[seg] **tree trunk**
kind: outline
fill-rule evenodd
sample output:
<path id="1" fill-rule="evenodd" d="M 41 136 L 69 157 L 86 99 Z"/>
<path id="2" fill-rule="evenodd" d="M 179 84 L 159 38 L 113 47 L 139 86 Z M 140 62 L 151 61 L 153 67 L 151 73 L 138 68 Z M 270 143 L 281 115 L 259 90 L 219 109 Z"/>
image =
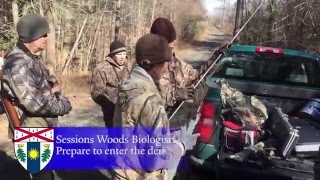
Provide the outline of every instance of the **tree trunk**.
<path id="1" fill-rule="evenodd" d="M 236 16 L 235 19 L 234 34 L 234 35 L 236 34 L 238 29 L 240 28 L 241 24 L 241 3 L 242 5 L 241 0 L 237 0 Z"/>
<path id="2" fill-rule="evenodd" d="M 59 71 L 62 67 L 63 63 L 62 63 L 64 59 L 64 45 L 65 35 L 65 31 L 63 30 L 61 30 L 61 34 L 59 39 L 60 43 L 59 48 L 60 53 L 59 54 L 59 59 L 58 64 L 57 64 L 59 68 L 58 67 Z M 65 27 L 65 25 L 63 23 L 62 17 L 60 20 L 60 26 Z"/>
<path id="3" fill-rule="evenodd" d="M 151 23 L 151 26 L 154 20 L 155 8 L 156 8 L 157 0 L 153 0 L 152 13 L 150 25 Z"/>
<path id="4" fill-rule="evenodd" d="M 51 74 L 55 75 L 56 57 L 56 51 L 55 44 L 56 40 L 55 35 L 55 30 L 53 12 L 52 14 L 51 7 L 50 9 L 46 11 L 45 15 L 49 23 L 49 26 L 50 32 L 48 35 L 47 43 L 46 56 L 46 63 L 48 70 L 49 68 L 50 74 Z"/>
<path id="5" fill-rule="evenodd" d="M 39 12 L 41 16 L 44 16 L 44 13 L 42 4 L 42 0 L 39 0 Z"/>
<path id="6" fill-rule="evenodd" d="M 223 6 L 221 20 L 220 24 L 221 28 L 223 26 L 225 11 L 225 2 L 226 4 L 225 0 L 223 0 Z"/>
<path id="7" fill-rule="evenodd" d="M 268 9 L 269 13 L 268 22 L 268 28 L 267 37 L 267 41 L 269 41 L 273 39 L 272 34 L 273 29 L 274 17 L 274 11 L 273 13 L 274 9 L 273 11 L 274 7 L 274 0 L 269 0 Z"/>
<path id="8" fill-rule="evenodd" d="M 17 23 L 19 19 L 19 13 L 18 4 L 18 0 L 13 0 L 12 5 L 12 9 L 13 23 L 16 28 Z"/>
<path id="9" fill-rule="evenodd" d="M 141 17 L 141 10 L 142 12 L 141 7 L 142 9 L 141 5 L 141 3 L 142 5 L 141 0 L 138 0 L 138 4 L 137 19 L 137 26 L 136 30 L 137 28 L 137 33 L 138 37 L 140 37 L 141 31 L 140 32 L 141 28 L 141 23 L 142 25 L 141 20 L 142 22 Z"/>
<path id="10" fill-rule="evenodd" d="M 95 36 L 97 37 L 95 45 L 95 58 L 96 62 L 97 62 L 101 61 L 104 57 L 103 56 L 103 44 L 107 42 L 104 42 L 102 38 L 103 37 L 102 33 L 102 29 L 97 26 L 97 32 Z M 113 37 L 114 39 L 114 36 Z"/>
<path id="11" fill-rule="evenodd" d="M 102 28 L 101 25 L 104 15 L 104 13 L 103 12 L 99 19 L 97 23 L 96 22 L 95 32 L 93 37 L 92 39 L 94 40 L 90 40 L 91 42 L 88 50 L 85 67 L 84 66 L 84 70 L 87 70 L 89 67 L 90 61 L 92 57 L 92 53 L 94 49 L 94 48 L 96 45 L 97 37 L 99 33 L 100 30 L 104 29 L 102 25 Z M 104 56 L 104 52 L 103 54 L 104 49 L 97 49 L 96 50 L 100 51 L 101 57 L 103 58 Z M 97 61 L 97 59 L 96 57 L 94 60 L 95 62 L 95 66 Z M 101 38 L 104 37 L 104 33 L 100 39 L 104 39 L 106 38 Z M 106 43 L 103 43 L 102 47 L 103 48 L 105 47 L 103 45 Z M 104 32 L 103 30 L 102 32 Z"/>
<path id="12" fill-rule="evenodd" d="M 119 39 L 120 23 L 120 12 L 121 4 L 121 0 L 117 0 L 116 12 L 115 15 L 116 13 L 115 26 L 115 36 L 114 40 L 118 40 Z"/>
<path id="13" fill-rule="evenodd" d="M 83 30 L 87 22 L 88 18 L 87 16 L 83 23 L 81 29 L 79 33 L 72 49 L 67 60 L 60 73 L 60 74 L 64 74 L 65 73 L 65 69 L 68 68 L 69 65 L 72 59 L 77 47 L 78 47 L 78 44 L 82 35 Z"/>

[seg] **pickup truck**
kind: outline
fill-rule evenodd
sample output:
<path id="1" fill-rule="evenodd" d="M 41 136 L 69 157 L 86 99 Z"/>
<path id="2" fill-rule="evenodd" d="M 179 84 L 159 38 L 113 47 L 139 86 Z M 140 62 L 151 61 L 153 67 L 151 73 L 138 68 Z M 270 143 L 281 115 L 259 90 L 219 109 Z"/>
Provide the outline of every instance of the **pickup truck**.
<path id="1" fill-rule="evenodd" d="M 221 112 L 222 111 L 221 90 L 215 83 L 217 79 L 223 78 L 230 86 L 239 90 L 245 95 L 249 96 L 254 95 L 266 106 L 268 112 L 275 107 L 281 108 L 283 113 L 288 115 L 289 119 L 296 116 L 300 109 L 304 107 L 306 103 L 315 98 L 320 98 L 320 56 L 315 54 L 292 50 L 267 47 L 244 45 L 240 45 L 236 44 L 231 46 L 227 52 L 219 60 L 217 64 L 217 70 L 211 77 L 207 77 L 206 82 L 208 90 L 199 110 L 199 114 L 195 128 L 195 132 L 200 134 L 198 141 L 190 157 L 192 162 L 197 168 L 211 173 L 217 177 L 215 179 L 271 179 L 314 179 L 314 171 L 313 173 L 315 154 L 300 154 L 295 151 L 298 147 L 294 147 L 288 158 L 282 158 L 277 156 L 267 157 L 260 160 L 249 160 L 245 163 L 235 163 L 228 161 L 226 157 L 230 157 L 230 153 L 223 150 L 222 143 L 222 130 L 223 132 Z M 306 148 L 318 154 L 320 143 L 320 132 L 319 130 L 320 122 L 300 120 L 298 124 L 292 124 L 293 128 L 298 129 L 300 138 L 296 144 L 304 144 L 304 141 L 312 141 Z"/>

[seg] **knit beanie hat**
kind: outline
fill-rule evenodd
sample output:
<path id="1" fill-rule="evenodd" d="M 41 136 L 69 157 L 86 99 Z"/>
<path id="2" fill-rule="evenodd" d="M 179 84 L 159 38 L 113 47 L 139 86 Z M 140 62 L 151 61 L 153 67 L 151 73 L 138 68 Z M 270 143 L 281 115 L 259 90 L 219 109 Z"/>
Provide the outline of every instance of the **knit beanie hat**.
<path id="1" fill-rule="evenodd" d="M 158 35 L 152 34 L 148 34 L 141 37 L 138 41 L 137 40 L 135 52 L 136 50 L 136 60 L 139 65 L 139 66 L 143 66 L 161 63 L 166 61 L 170 61 L 172 57 L 172 53 L 170 48 L 168 47 L 168 43 L 166 39 Z"/>
<path id="2" fill-rule="evenodd" d="M 45 18 L 38 14 L 30 13 L 20 18 L 20 19 L 17 24 L 17 30 L 19 38 L 20 41 L 24 43 L 28 43 L 36 40 L 46 35 L 50 32 L 49 28 L 49 24 L 47 20 Z"/>
<path id="3" fill-rule="evenodd" d="M 110 51 L 109 55 L 113 55 L 118 53 L 121 52 L 126 51 L 126 47 L 125 47 L 124 43 L 123 43 L 120 41 L 117 40 L 113 42 L 110 44 Z"/>
<path id="4" fill-rule="evenodd" d="M 157 18 L 153 23 L 151 27 L 151 29 L 150 33 L 152 34 L 156 34 L 161 36 L 167 39 L 168 43 L 169 43 L 173 42 L 176 38 L 176 31 L 171 21 L 165 18 Z"/>

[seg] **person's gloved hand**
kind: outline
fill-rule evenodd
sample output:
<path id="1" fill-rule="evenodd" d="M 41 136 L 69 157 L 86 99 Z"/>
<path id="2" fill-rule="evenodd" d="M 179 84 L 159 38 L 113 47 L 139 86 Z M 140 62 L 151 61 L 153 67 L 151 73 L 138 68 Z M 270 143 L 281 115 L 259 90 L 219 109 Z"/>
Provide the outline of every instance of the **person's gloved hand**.
<path id="1" fill-rule="evenodd" d="M 177 89 L 176 94 L 176 99 L 179 101 L 187 100 L 188 99 L 192 99 L 194 96 L 194 87 L 192 86 L 187 86 L 187 87 L 179 89 Z"/>
<path id="2" fill-rule="evenodd" d="M 57 80 L 56 76 L 52 75 L 50 75 L 48 79 L 48 82 L 51 87 L 55 87 L 54 86 L 59 84 L 58 80 Z"/>
<path id="3" fill-rule="evenodd" d="M 202 81 L 195 90 L 194 103 L 194 104 L 198 104 L 199 105 L 203 100 L 207 92 L 208 88 L 206 84 L 205 85 L 204 81 Z"/>
<path id="4" fill-rule="evenodd" d="M 216 58 L 217 57 L 221 54 L 224 55 L 230 47 L 232 45 L 226 44 L 225 44 L 221 46 L 216 50 L 215 50 L 214 54 Z"/>
<path id="5" fill-rule="evenodd" d="M 196 144 L 197 140 L 197 139 L 200 135 L 199 133 L 195 134 L 192 134 L 190 131 L 189 133 L 184 125 L 183 127 L 181 127 L 180 133 L 180 137 L 179 141 L 184 145 L 185 150 L 192 150 L 194 145 Z"/>
<path id="6" fill-rule="evenodd" d="M 58 84 L 54 85 L 51 89 L 51 93 L 53 94 L 57 94 L 60 95 L 61 93 L 61 86 Z"/>
<path id="7" fill-rule="evenodd" d="M 199 74 L 201 74 L 201 75 L 205 73 L 205 71 L 209 68 L 210 64 L 208 63 L 203 63 L 205 64 L 201 65 L 200 69 Z"/>
<path id="8" fill-rule="evenodd" d="M 70 102 L 66 97 L 62 96 L 60 96 L 60 100 L 62 104 L 63 108 L 63 114 L 67 114 L 72 110 L 72 106 Z"/>
<path id="9" fill-rule="evenodd" d="M 56 94 L 54 95 L 59 96 L 61 93 L 61 86 L 56 77 L 52 75 L 50 75 L 48 81 L 49 85 L 51 86 L 51 90 L 50 90 L 52 94 Z"/>

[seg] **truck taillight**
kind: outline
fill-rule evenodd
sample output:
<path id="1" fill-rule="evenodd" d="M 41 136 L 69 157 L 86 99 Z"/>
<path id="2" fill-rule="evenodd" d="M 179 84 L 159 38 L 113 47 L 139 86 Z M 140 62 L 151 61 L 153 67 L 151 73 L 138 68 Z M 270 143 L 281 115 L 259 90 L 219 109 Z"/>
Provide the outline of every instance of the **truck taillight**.
<path id="1" fill-rule="evenodd" d="M 196 128 L 196 132 L 200 134 L 199 139 L 200 142 L 206 143 L 210 143 L 210 140 L 213 136 L 214 131 L 216 122 L 216 112 L 217 106 L 214 102 L 210 101 L 204 101 L 201 106 L 200 114 L 200 118 L 197 124 Z"/>
<path id="2" fill-rule="evenodd" d="M 256 52 L 261 53 L 271 53 L 278 54 L 282 54 L 284 53 L 282 49 L 267 47 L 263 47 L 259 46 L 257 47 L 256 48 Z"/>

